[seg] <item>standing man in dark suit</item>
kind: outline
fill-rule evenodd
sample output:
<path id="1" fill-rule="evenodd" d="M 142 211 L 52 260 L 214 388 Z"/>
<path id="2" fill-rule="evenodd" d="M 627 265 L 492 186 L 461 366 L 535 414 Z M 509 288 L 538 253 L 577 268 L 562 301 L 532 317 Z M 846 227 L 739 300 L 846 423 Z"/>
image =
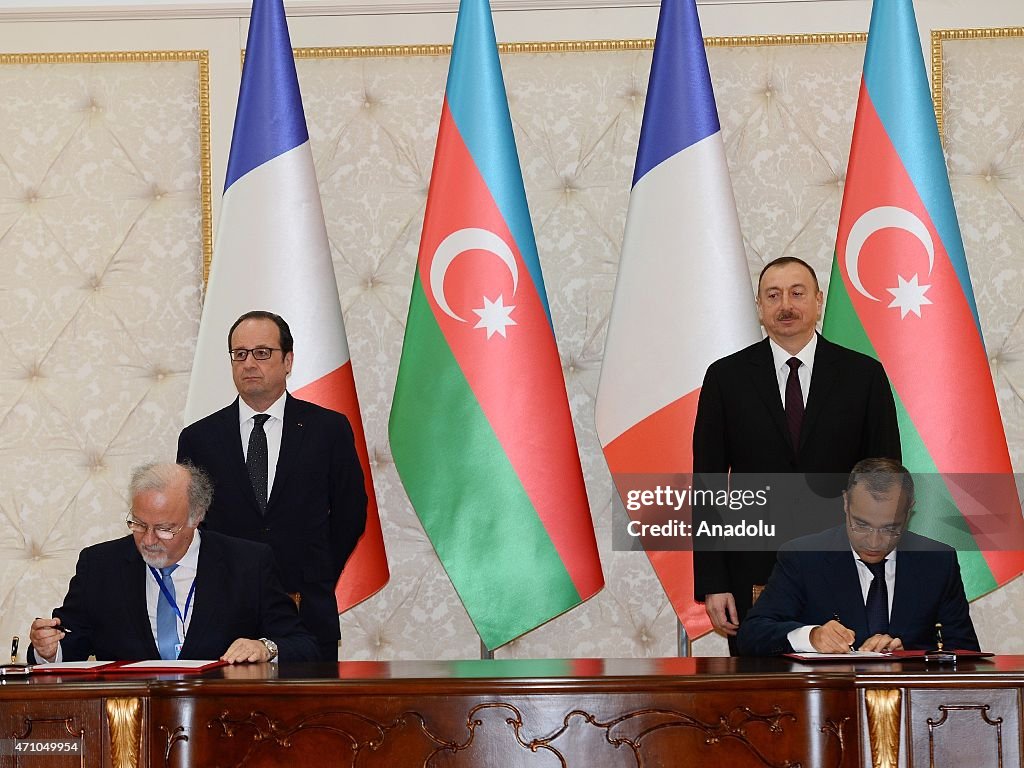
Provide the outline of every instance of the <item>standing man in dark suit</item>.
<path id="1" fill-rule="evenodd" d="M 293 339 L 288 325 L 282 317 L 262 310 L 244 313 L 230 328 L 227 337 L 233 380 L 239 396 L 233 403 L 183 429 L 178 442 L 178 461 L 189 461 L 209 472 L 214 482 L 214 499 L 203 528 L 270 544 L 278 561 L 284 586 L 299 606 L 301 619 L 316 638 L 324 661 L 337 661 L 340 632 L 334 589 L 338 579 L 365 526 L 367 499 L 351 426 L 344 415 L 295 398 L 286 392 L 286 380 L 293 363 Z"/>
<path id="2" fill-rule="evenodd" d="M 829 342 L 815 331 L 824 300 L 813 269 L 799 258 L 783 257 L 766 264 L 758 280 L 757 311 L 768 338 L 715 362 L 708 368 L 700 394 L 693 436 L 694 475 L 750 473 L 847 473 L 859 459 L 875 456 L 901 459 L 900 441 L 893 394 L 882 366 L 872 358 Z M 732 653 L 736 653 L 734 636 L 753 601 L 754 587 L 765 584 L 774 563 L 774 551 L 736 552 L 697 549 L 694 553 L 694 598 L 703 602 L 714 627 L 728 636 Z"/>
<path id="3" fill-rule="evenodd" d="M 906 530 L 914 500 L 914 484 L 910 473 L 895 460 L 869 459 L 858 463 L 851 472 L 844 498 L 845 525 L 786 543 L 779 552 L 777 563 L 764 590 L 738 631 L 738 647 L 744 655 L 773 655 L 792 652 L 846 653 L 855 647 L 865 651 L 927 650 L 936 646 L 936 625 L 940 623 L 945 647 L 958 650 L 980 650 L 954 549 Z"/>
<path id="4" fill-rule="evenodd" d="M 135 469 L 130 484 L 132 504 L 126 520 L 131 535 L 83 549 L 62 607 L 54 610 L 52 619 L 35 619 L 30 630 L 30 662 L 81 661 L 94 654 L 98 660 L 127 661 L 154 659 L 222 659 L 230 663 L 272 661 L 317 661 L 316 642 L 301 624 L 294 606 L 278 580 L 272 552 L 267 546 L 197 529 L 212 499 L 212 483 L 205 473 L 191 466 L 150 464 Z"/>

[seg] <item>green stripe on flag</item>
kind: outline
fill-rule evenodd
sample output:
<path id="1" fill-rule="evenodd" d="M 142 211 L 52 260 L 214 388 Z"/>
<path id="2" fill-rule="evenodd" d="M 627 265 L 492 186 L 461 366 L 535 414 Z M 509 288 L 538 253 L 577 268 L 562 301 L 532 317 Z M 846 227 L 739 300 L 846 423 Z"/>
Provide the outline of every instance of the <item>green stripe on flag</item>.
<path id="1" fill-rule="evenodd" d="M 894 390 L 902 449 L 902 462 L 915 476 L 916 510 L 911 520 L 910 530 L 942 542 L 957 550 L 967 598 L 973 600 L 993 590 L 998 586 L 983 555 L 978 549 L 974 538 L 898 393 Z M 838 259 L 834 257 L 830 279 L 827 308 L 823 323 L 823 333 L 829 340 L 878 359 L 877 354 L 852 304 L 839 268 Z"/>
<path id="2" fill-rule="evenodd" d="M 414 279 L 407 329 L 389 426 L 391 448 L 400 477 L 421 522 L 486 647 L 496 648 L 581 602 L 581 598 L 549 536 L 448 345 L 427 302 L 418 273 Z"/>

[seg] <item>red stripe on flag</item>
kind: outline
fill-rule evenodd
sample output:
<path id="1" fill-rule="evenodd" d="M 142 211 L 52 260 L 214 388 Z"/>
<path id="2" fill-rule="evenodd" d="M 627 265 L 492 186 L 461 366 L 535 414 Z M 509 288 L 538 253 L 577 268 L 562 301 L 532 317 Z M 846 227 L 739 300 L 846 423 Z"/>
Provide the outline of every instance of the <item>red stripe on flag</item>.
<path id="1" fill-rule="evenodd" d="M 686 437 L 692 435 L 700 390 L 698 388 L 642 419 L 603 447 L 606 460 L 612 473 L 639 473 L 643 474 L 688 473 L 692 472 L 692 441 Z"/>
<path id="2" fill-rule="evenodd" d="M 604 585 L 599 561 L 594 555 L 594 535 L 557 348 L 545 311 L 519 249 L 459 133 L 446 102 L 443 107 L 427 211 L 420 247 L 418 268 L 425 295 L 446 340 L 582 598 L 589 597 Z M 446 270 L 442 289 L 435 295 L 431 285 L 431 262 L 440 243 L 451 234 L 469 228 L 486 230 L 498 236 L 511 249 L 519 279 L 516 285 L 509 265 L 489 250 L 474 249 L 457 256 Z M 477 311 L 500 299 L 514 324 L 505 325 L 503 333 L 476 326 L 482 320 Z M 445 301 L 458 320 L 447 314 L 438 301 Z"/>
<path id="3" fill-rule="evenodd" d="M 875 110 L 863 83 L 850 162 L 851 174 L 846 188 L 837 240 L 837 257 L 849 297 L 894 387 L 936 465 L 991 565 L 998 565 L 1004 558 L 990 556 L 1011 546 L 1006 536 L 1011 532 L 1018 542 L 1024 529 L 987 357 L 974 319 L 949 256 L 929 214 Z M 875 230 L 862 245 L 852 276 L 847 265 L 847 241 L 855 223 L 866 213 L 881 206 L 904 210 L 924 223 L 934 248 L 934 265 L 930 267 L 926 245 L 910 230 L 892 225 Z M 916 278 L 917 284 L 928 287 L 923 296 L 930 302 L 906 313 L 892 304 L 895 296 L 890 290 Z M 973 495 L 957 485 L 954 473 L 1002 474 L 1006 482 L 993 479 L 974 488 Z M 979 526 L 972 509 L 1001 514 L 999 536 L 991 535 L 986 522 Z M 853 176 L 854 168 L 870 168 L 870 174 Z"/>
<path id="4" fill-rule="evenodd" d="M 295 391 L 294 395 L 324 407 L 345 414 L 353 430 L 356 449 L 363 472 L 365 490 L 368 498 L 366 528 L 355 549 L 348 560 L 336 586 L 335 593 L 339 612 L 343 612 L 373 595 L 387 584 L 390 577 L 366 443 L 351 364 L 350 360 L 335 370 Z"/>
<path id="5" fill-rule="evenodd" d="M 700 392 L 698 388 L 644 418 L 603 447 L 607 463 L 614 479 L 621 474 L 688 474 L 692 472 L 692 442 L 686 437 L 692 435 Z M 693 576 L 693 557 L 691 551 L 660 551 L 648 550 L 647 554 L 673 608 L 686 630 L 688 637 L 693 640 L 711 631 L 712 627 L 703 605 L 694 601 Z"/>
<path id="6" fill-rule="evenodd" d="M 872 168 L 871 177 L 847 186 L 837 241 L 837 251 L 845 283 L 852 302 L 888 374 L 941 472 L 1011 472 L 1005 448 L 989 438 L 1003 429 L 993 395 L 988 362 L 972 314 L 938 232 L 870 102 L 863 84 L 860 104 L 869 106 L 858 114 L 858 140 L 853 150 L 873 157 L 851 157 L 850 163 Z M 867 211 L 878 206 L 894 206 L 911 212 L 925 224 L 934 244 L 935 262 L 930 274 L 925 246 L 912 234 L 895 228 L 880 230 L 866 241 L 859 257 L 860 276 L 865 289 L 880 300 L 872 301 L 854 286 L 846 264 L 846 242 L 853 224 Z M 925 295 L 932 303 L 921 307 L 921 317 L 912 312 L 901 318 L 901 310 L 889 307 L 900 276 L 909 281 L 915 274 L 929 288 Z M 972 403 L 968 417 L 971 428 L 960 433 L 951 427 L 950 403 Z"/>

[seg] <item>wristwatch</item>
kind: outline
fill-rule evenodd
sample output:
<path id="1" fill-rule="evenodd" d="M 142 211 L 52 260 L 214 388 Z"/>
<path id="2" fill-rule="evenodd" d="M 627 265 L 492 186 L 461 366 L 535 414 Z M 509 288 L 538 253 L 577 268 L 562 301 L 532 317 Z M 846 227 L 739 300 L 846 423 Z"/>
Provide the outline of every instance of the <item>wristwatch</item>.
<path id="1" fill-rule="evenodd" d="M 272 661 L 278 656 L 278 645 L 272 640 L 268 638 L 260 638 L 259 640 L 265 647 L 268 653 L 268 657 L 267 661 Z"/>

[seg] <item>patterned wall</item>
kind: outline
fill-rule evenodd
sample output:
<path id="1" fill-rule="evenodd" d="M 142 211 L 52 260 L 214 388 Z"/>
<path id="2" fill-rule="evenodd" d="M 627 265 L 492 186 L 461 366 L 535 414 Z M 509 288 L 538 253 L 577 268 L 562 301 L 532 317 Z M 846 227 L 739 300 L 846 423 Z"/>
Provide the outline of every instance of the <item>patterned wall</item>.
<path id="1" fill-rule="evenodd" d="M 120 533 L 127 470 L 143 457 L 172 455 L 198 321 L 203 249 L 202 68 L 192 59 L 179 62 L 8 62 L 0 71 L 5 98 L 0 105 L 0 342 L 11 364 L 0 370 L 0 638 L 18 631 L 61 600 L 79 547 Z M 405 497 L 391 461 L 386 432 L 447 67 L 444 49 L 302 50 L 298 65 L 393 573 L 390 586 L 342 618 L 345 658 L 459 658 L 479 655 L 476 635 Z M 502 63 L 608 586 L 595 599 L 498 651 L 497 656 L 633 656 L 674 654 L 675 619 L 643 554 L 611 550 L 611 484 L 593 427 L 593 405 L 650 63 L 649 42 L 534 46 L 509 50 Z M 847 36 L 711 40 L 709 56 L 751 270 L 784 253 L 803 257 L 828 278 L 863 53 L 863 38 Z M 1024 38 L 1006 36 L 937 41 L 954 187 L 1016 466 L 1024 459 L 1020 355 L 1019 284 L 1022 196 L 1020 91 L 1024 88 Z M 1022 652 L 1024 641 L 1010 633 L 1024 604 L 1019 581 L 974 604 L 984 646 L 1003 652 Z M 725 642 L 713 637 L 695 643 L 697 654 L 721 654 Z"/>
<path id="2" fill-rule="evenodd" d="M 147 456 L 171 454 L 181 416 L 198 326 L 204 223 L 209 217 L 208 151 L 201 128 L 206 102 L 206 52 L 3 57 L 0 64 L 0 322 L 0 484 L 0 637 L 26 633 L 31 619 L 60 604 L 81 546 L 125 533 L 126 479 L 131 467 Z"/>

